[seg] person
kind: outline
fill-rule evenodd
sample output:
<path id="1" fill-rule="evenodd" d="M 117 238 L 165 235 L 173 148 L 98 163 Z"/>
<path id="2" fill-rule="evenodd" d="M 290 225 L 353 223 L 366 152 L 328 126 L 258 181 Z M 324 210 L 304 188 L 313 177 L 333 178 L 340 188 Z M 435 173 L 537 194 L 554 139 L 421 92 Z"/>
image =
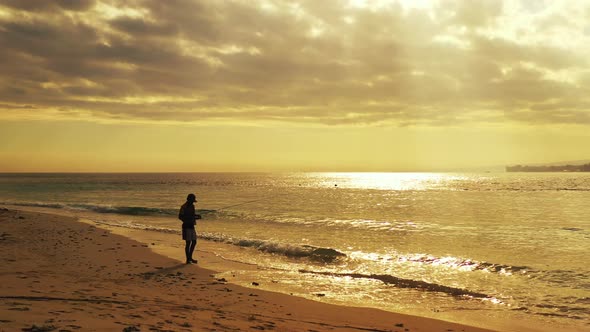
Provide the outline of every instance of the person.
<path id="1" fill-rule="evenodd" d="M 200 219 L 200 215 L 197 215 L 195 211 L 195 205 L 193 204 L 197 202 L 196 196 L 192 193 L 187 196 L 186 201 L 181 207 L 179 213 L 179 219 L 183 221 L 182 228 L 182 238 L 186 242 L 185 246 L 186 264 L 197 263 L 197 260 L 193 259 L 193 253 L 196 247 L 197 241 L 197 236 L 195 228 L 197 218 Z"/>

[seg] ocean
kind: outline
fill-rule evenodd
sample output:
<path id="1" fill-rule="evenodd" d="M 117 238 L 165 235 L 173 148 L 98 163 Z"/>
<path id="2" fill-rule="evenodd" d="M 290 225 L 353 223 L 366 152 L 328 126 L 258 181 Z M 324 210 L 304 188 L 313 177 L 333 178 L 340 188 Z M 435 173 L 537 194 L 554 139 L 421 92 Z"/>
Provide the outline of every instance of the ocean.
<path id="1" fill-rule="evenodd" d="M 99 223 L 162 232 L 180 233 L 177 211 L 189 192 L 197 194 L 197 211 L 204 217 L 196 225 L 200 241 L 215 241 L 218 255 L 228 260 L 246 263 L 257 268 L 227 272 L 228 280 L 248 286 L 254 279 L 267 289 L 338 304 L 363 306 L 512 331 L 525 330 L 553 331 L 564 329 L 590 332 L 590 173 L 220 173 L 174 173 L 40 174 L 0 174 L 0 205 L 72 213 Z"/>

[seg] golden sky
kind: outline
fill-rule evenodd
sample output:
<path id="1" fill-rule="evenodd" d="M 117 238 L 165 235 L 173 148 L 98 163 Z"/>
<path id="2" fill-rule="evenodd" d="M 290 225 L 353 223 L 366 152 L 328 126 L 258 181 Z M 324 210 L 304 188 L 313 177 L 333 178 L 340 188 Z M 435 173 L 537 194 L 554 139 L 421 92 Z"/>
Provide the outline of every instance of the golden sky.
<path id="1" fill-rule="evenodd" d="M 501 0 L 372 0 L 279 0 L 195 0 L 71 1 L 3 0 L 0 4 L 0 171 L 427 171 L 590 159 L 590 1 Z"/>

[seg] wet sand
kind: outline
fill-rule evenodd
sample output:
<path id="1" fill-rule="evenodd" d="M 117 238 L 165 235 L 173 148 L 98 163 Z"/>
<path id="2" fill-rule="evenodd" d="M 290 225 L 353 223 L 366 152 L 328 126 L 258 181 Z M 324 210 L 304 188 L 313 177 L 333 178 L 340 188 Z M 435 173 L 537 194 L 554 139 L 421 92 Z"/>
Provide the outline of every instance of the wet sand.
<path id="1" fill-rule="evenodd" d="M 393 313 L 374 309 L 339 306 L 282 294 L 234 285 L 214 276 L 216 272 L 197 265 L 186 265 L 174 258 L 180 248 L 159 248 L 147 231 L 134 230 L 139 236 L 128 237 L 117 234 L 107 227 L 100 227 L 65 216 L 0 208 L 0 331 L 252 331 L 259 330 L 282 331 L 444 331 L 481 332 L 490 330 L 426 318 Z M 213 267 L 225 264 L 213 255 L 199 250 L 198 257 Z"/>

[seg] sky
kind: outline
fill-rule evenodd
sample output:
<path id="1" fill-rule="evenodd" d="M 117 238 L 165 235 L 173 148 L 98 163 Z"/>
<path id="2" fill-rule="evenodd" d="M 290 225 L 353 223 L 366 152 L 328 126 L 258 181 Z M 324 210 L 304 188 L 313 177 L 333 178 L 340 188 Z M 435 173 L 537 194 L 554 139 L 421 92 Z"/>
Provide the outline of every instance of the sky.
<path id="1" fill-rule="evenodd" d="M 136 172 L 315 171 L 443 171 L 520 164 L 590 159 L 590 1 L 565 0 L 437 0 L 303 0 L 299 1 L 275 0 L 131 0 L 127 1 L 93 0 L 4 0 L 0 2 L 0 172 Z"/>

